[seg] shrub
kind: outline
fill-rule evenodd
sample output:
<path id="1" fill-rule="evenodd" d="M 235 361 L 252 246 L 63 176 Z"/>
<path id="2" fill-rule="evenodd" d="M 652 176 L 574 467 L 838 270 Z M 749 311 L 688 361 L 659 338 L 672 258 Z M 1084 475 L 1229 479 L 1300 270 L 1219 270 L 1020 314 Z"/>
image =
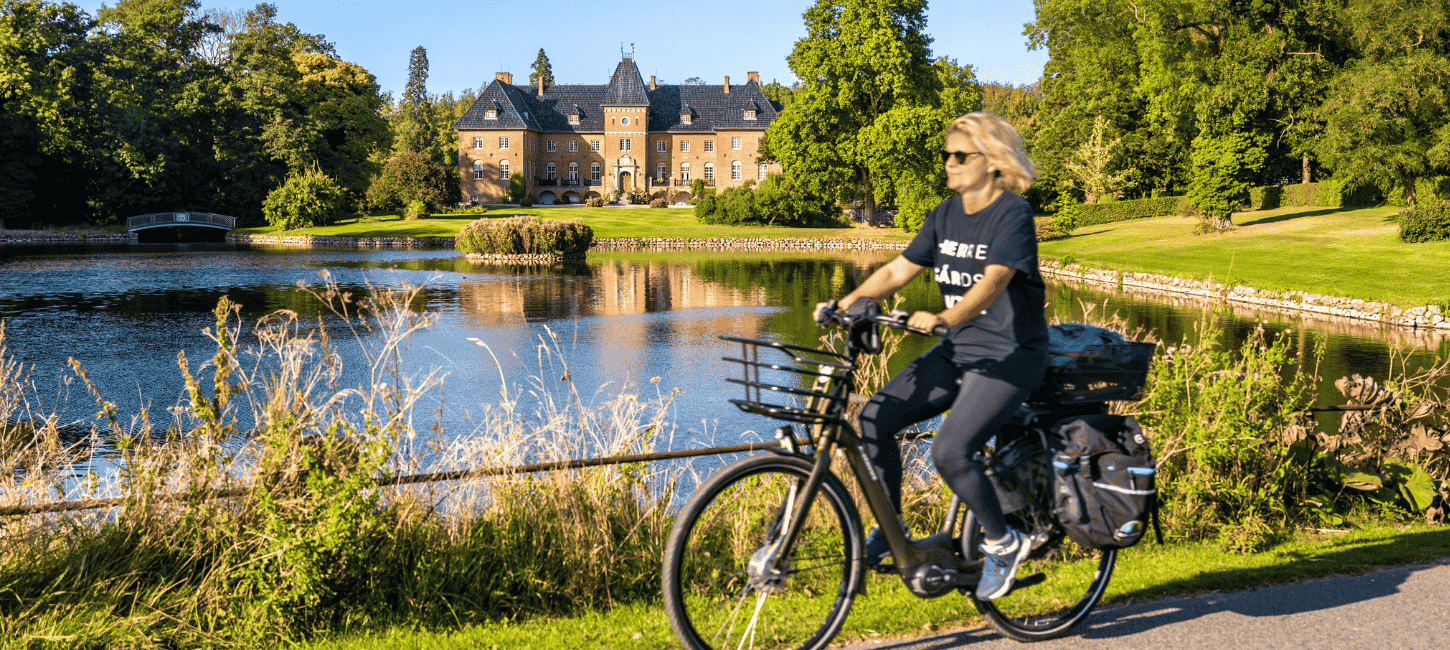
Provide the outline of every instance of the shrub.
<path id="1" fill-rule="evenodd" d="M 428 210 L 426 204 L 420 200 L 415 200 L 407 204 L 402 213 L 403 219 L 407 220 L 426 219 L 432 216 Z"/>
<path id="2" fill-rule="evenodd" d="M 525 194 L 516 202 L 522 207 L 532 207 L 536 201 L 535 197 L 531 194 Z"/>
<path id="3" fill-rule="evenodd" d="M 455 241 L 455 248 L 463 254 L 489 254 L 534 255 L 545 254 L 568 255 L 583 255 L 593 242 L 593 230 L 579 219 L 563 221 L 524 216 L 499 220 L 481 219 L 465 225 L 459 233 Z"/>
<path id="4" fill-rule="evenodd" d="M 1200 230 L 1216 231 L 1231 227 L 1230 217 L 1234 209 L 1243 203 L 1251 186 L 1249 179 L 1264 166 L 1268 141 L 1265 135 L 1246 132 L 1235 132 L 1216 136 L 1201 133 L 1191 144 L 1191 177 L 1189 187 L 1189 195 L 1192 207 L 1198 212 L 1201 219 Z"/>
<path id="5" fill-rule="evenodd" d="M 650 201 L 650 208 L 663 208 L 667 207 L 667 202 L 665 198 L 656 198 Z"/>
<path id="6" fill-rule="evenodd" d="M 1403 211 L 1399 214 L 1399 238 L 1408 243 L 1417 243 L 1450 240 L 1450 201 L 1433 198 L 1421 198 L 1414 208 Z"/>
<path id="7" fill-rule="evenodd" d="M 1372 185 L 1354 185 L 1336 180 L 1328 180 L 1323 182 L 1294 184 L 1282 186 L 1281 207 L 1346 207 L 1376 204 L 1381 198 L 1378 189 Z"/>
<path id="8" fill-rule="evenodd" d="M 702 178 L 697 178 L 692 181 L 691 188 L 691 192 L 692 202 L 697 202 L 699 198 L 704 194 L 706 189 L 705 182 Z"/>
<path id="9" fill-rule="evenodd" d="M 700 223 L 732 225 L 749 223 L 753 224 L 803 227 L 836 224 L 831 215 L 835 211 L 830 202 L 810 195 L 792 186 L 782 175 L 772 174 L 753 191 L 748 182 L 745 186 L 726 189 L 718 195 L 709 189 L 695 201 L 695 217 Z"/>
<path id="10" fill-rule="evenodd" d="M 457 180 L 446 167 L 432 162 L 423 153 L 405 151 L 392 155 L 385 164 L 382 171 L 372 182 L 367 191 L 367 202 L 372 208 L 388 210 L 400 208 L 416 201 L 421 201 L 431 209 L 436 210 L 447 204 L 449 182 L 456 184 Z"/>
<path id="11" fill-rule="evenodd" d="M 283 185 L 268 193 L 264 201 L 263 212 L 270 225 L 288 230 L 332 224 L 341 217 L 345 192 L 337 183 L 318 168 L 314 168 L 308 171 L 289 175 Z"/>
<path id="12" fill-rule="evenodd" d="M 508 194 L 509 200 L 513 203 L 521 203 L 527 196 L 525 180 L 521 173 L 514 173 L 510 178 Z"/>
<path id="13" fill-rule="evenodd" d="M 1249 191 L 1248 209 L 1253 210 L 1267 210 L 1277 208 L 1281 206 L 1283 197 L 1283 188 L 1275 186 L 1260 187 L 1252 188 Z"/>
<path id="14" fill-rule="evenodd" d="M 587 207 L 601 207 L 604 205 L 604 201 L 603 197 L 597 195 L 586 198 L 584 202 Z"/>
<path id="15" fill-rule="evenodd" d="M 1158 197 L 1154 198 L 1135 199 L 1093 204 L 1075 204 L 1073 219 L 1076 227 L 1105 224 L 1119 221 L 1187 213 L 1189 207 L 1187 197 Z"/>
<path id="16" fill-rule="evenodd" d="M 1035 217 L 1035 222 L 1036 236 L 1039 241 L 1048 241 L 1067 237 L 1068 233 L 1063 231 L 1057 224 L 1053 217 Z"/>

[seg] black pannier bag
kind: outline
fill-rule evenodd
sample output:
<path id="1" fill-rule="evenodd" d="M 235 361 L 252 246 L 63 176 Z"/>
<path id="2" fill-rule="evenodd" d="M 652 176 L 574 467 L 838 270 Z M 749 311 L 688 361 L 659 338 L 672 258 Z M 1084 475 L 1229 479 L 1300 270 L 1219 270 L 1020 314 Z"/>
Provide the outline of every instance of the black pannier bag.
<path id="1" fill-rule="evenodd" d="M 1069 537 L 1083 546 L 1104 550 L 1130 547 L 1140 542 L 1150 518 L 1161 544 L 1161 533 L 1157 519 L 1156 464 L 1147 439 L 1132 416 L 1106 415 L 1085 415 L 1067 418 L 1053 427 L 1051 441 L 1055 515 Z"/>

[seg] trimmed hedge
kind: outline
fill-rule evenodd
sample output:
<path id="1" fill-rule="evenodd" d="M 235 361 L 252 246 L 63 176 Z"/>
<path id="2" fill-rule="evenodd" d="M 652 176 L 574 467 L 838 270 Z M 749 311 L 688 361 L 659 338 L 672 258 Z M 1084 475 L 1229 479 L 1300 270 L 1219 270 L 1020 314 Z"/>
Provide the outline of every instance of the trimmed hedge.
<path id="1" fill-rule="evenodd" d="M 1188 197 L 1156 197 L 1152 198 L 1125 200 L 1094 204 L 1084 204 L 1077 206 L 1077 227 L 1103 224 L 1126 220 L 1181 214 L 1186 214 L 1188 210 Z"/>
<path id="2" fill-rule="evenodd" d="M 1252 188 L 1249 193 L 1247 208 L 1251 210 L 1272 209 L 1280 207 L 1346 207 L 1368 205 L 1373 205 L 1381 200 L 1378 190 L 1373 185 L 1351 186 L 1336 179 L 1317 183 L 1298 184 Z"/>
<path id="3" fill-rule="evenodd" d="M 1408 243 L 1419 243 L 1450 240 L 1450 202 L 1431 197 L 1419 200 L 1415 208 L 1403 211 L 1398 215 L 1399 227 L 1399 238 Z"/>
<path id="4" fill-rule="evenodd" d="M 464 254 L 519 255 L 584 255 L 594 240 L 593 230 L 579 219 L 563 221 L 525 216 L 519 216 L 500 220 L 480 219 L 465 225 L 455 239 L 455 249 Z"/>

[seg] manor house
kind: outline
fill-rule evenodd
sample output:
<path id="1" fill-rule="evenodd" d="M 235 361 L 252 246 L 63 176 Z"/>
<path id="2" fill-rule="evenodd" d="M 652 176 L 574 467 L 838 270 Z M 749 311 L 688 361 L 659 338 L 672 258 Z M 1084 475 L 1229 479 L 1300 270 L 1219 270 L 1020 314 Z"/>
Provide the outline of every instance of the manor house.
<path id="1" fill-rule="evenodd" d="M 733 187 L 780 171 L 780 165 L 756 163 L 760 141 L 778 111 L 760 90 L 758 72 L 748 72 L 745 85 L 731 85 L 728 75 L 720 85 L 659 85 L 653 76 L 645 84 L 632 56 L 625 56 L 606 85 L 515 86 L 508 72 L 499 72 L 454 127 L 459 136 L 459 171 L 463 197 L 472 202 L 489 203 L 506 201 L 510 176 L 519 172 L 540 203 L 579 202 L 592 194 L 629 193 L 642 190 L 654 197 L 675 189 L 685 199 L 695 178 L 702 179 L 707 187 Z"/>

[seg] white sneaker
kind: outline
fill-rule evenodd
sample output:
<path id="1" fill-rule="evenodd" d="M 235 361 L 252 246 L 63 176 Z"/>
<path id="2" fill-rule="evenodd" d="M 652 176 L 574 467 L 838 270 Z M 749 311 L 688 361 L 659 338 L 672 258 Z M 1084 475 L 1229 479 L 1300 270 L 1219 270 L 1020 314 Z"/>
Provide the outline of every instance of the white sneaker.
<path id="1" fill-rule="evenodd" d="M 991 600 L 999 598 L 1009 592 L 1014 582 L 1016 571 L 1031 552 L 1031 542 L 1021 533 L 1009 528 L 1007 539 L 998 544 L 983 543 L 980 547 L 984 555 L 983 573 L 975 594 L 979 600 Z"/>

